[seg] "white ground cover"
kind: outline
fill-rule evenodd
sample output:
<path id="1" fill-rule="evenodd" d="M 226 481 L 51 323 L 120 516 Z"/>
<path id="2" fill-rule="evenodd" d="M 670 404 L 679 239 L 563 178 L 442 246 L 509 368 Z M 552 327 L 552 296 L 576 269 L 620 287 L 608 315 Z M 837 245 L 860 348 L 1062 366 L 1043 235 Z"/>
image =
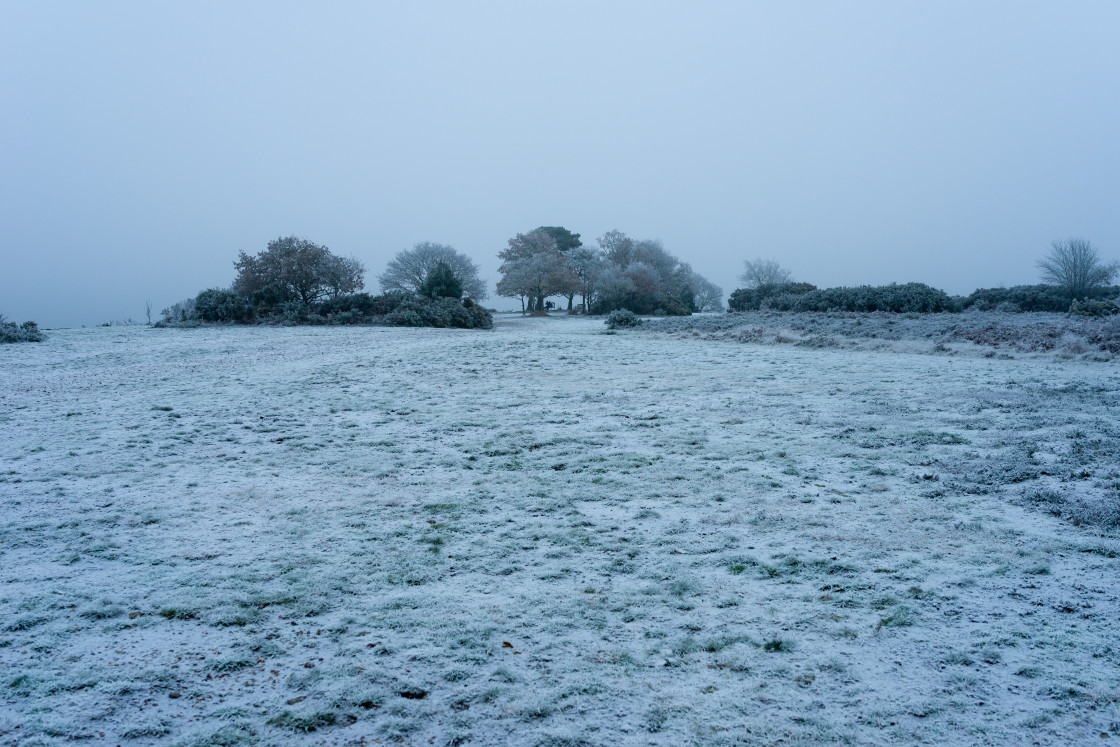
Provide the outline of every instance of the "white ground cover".
<path id="1" fill-rule="evenodd" d="M 1012 359 L 744 344 L 643 331 L 606 335 L 600 320 L 499 318 L 493 331 L 368 328 L 103 329 L 54 331 L 46 343 L 0 348 L 0 744 L 123 744 L 448 743 L 545 745 L 910 743 L 1101 744 L 1120 737 L 1120 532 L 1111 524 L 1120 494 L 1119 371 L 1114 363 L 1044 357 Z"/>

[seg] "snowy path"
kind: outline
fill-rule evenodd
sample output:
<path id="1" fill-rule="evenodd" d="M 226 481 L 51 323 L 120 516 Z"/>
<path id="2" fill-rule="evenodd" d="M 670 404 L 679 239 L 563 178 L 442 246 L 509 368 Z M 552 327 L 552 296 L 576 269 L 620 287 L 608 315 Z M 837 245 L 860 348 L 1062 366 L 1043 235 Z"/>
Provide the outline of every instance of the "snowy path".
<path id="1" fill-rule="evenodd" d="M 1058 519 L 1022 497 L 1051 490 L 1120 502 L 1116 422 L 1120 374 L 1115 365 L 1057 360 L 994 360 L 746 345 L 638 332 L 604 336 L 600 320 L 500 318 L 493 332 L 369 328 L 56 330 L 46 344 L 0 347 L 0 744 L 121 744 L 446 743 L 563 745 L 828 743 L 1097 744 L 1120 737 L 1120 533 Z"/>

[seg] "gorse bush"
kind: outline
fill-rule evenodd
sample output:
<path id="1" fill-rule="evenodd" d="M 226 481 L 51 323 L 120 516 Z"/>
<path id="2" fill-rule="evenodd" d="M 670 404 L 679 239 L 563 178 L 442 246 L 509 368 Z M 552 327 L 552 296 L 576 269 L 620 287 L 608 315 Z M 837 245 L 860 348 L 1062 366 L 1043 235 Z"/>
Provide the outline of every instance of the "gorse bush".
<path id="1" fill-rule="evenodd" d="M 249 308 L 242 298 L 232 291 L 219 289 L 208 289 L 200 293 L 194 300 L 194 315 L 198 320 L 210 322 L 239 322 L 246 321 L 249 316 Z"/>
<path id="2" fill-rule="evenodd" d="M 965 300 L 966 307 L 984 311 L 996 310 L 1018 312 L 1066 312 L 1070 306 L 1070 298 L 1055 286 L 1042 284 L 1013 286 L 1008 288 L 984 288 L 973 291 Z"/>
<path id="3" fill-rule="evenodd" d="M 390 298 L 397 304 L 386 314 L 381 323 L 393 326 L 419 326 L 443 328 L 471 328 L 490 329 L 493 324 L 490 313 L 469 298 L 462 301 L 449 297 L 431 299 L 404 295 L 395 295 Z"/>
<path id="4" fill-rule="evenodd" d="M 21 324 L 6 321 L 4 316 L 0 313 L 0 343 L 39 342 L 45 340 L 45 336 L 34 321 L 26 321 Z"/>
<path id="5" fill-rule="evenodd" d="M 779 311 L 816 312 L 833 311 L 862 312 L 880 311 L 902 313 L 925 313 L 959 311 L 959 305 L 945 292 L 922 283 L 908 283 L 899 285 L 844 287 L 813 290 L 802 294 L 784 294 L 771 297 L 765 302 L 767 307 Z"/>
<path id="6" fill-rule="evenodd" d="M 742 311 L 759 310 L 765 302 L 772 298 L 780 296 L 790 296 L 795 297 L 817 290 L 816 286 L 809 283 L 799 282 L 785 282 L 771 285 L 767 285 L 750 288 L 740 288 L 733 292 L 728 301 L 728 306 L 731 311 Z"/>

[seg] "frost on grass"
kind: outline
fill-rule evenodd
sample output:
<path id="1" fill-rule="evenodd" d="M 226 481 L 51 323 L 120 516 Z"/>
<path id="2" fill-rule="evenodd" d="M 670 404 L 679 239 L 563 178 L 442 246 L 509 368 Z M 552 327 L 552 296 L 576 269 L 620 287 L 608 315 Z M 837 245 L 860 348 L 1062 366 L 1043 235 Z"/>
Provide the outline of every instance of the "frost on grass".
<path id="1" fill-rule="evenodd" d="M 601 323 L 581 319 L 499 320 L 494 334 L 388 329 L 202 329 L 169 336 L 135 328 L 58 331 L 46 345 L 5 347 L 0 372 L 0 744 L 93 743 L 203 745 L 394 742 L 422 744 L 1063 743 L 1095 741 L 1120 726 L 1117 664 L 1120 464 L 1116 370 L 1084 356 L 993 358 L 850 349 L 844 345 L 731 345 L 690 335 L 601 334 Z"/>
<path id="2" fill-rule="evenodd" d="M 720 340 L 767 344 L 781 344 L 812 349 L 878 350 L 956 355 L 980 355 L 991 358 L 1046 354 L 1068 359 L 1076 358 L 1104 362 L 1113 360 L 1120 351 L 1120 316 L 1091 317 L 1052 313 L 1013 313 L 971 310 L 963 313 L 904 314 L 881 312 L 815 312 L 801 313 L 761 311 L 650 320 L 643 329 Z"/>

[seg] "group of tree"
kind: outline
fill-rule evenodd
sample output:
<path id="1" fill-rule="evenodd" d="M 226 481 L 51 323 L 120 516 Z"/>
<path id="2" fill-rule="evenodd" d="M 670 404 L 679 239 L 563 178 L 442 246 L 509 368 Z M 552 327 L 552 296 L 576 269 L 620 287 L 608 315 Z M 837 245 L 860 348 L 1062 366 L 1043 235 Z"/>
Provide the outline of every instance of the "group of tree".
<path id="1" fill-rule="evenodd" d="M 1074 238 L 1064 241 L 1053 241 L 1048 255 L 1038 263 L 1044 283 L 1035 285 L 979 289 L 967 296 L 953 296 L 923 283 L 914 283 L 820 289 L 809 283 L 795 282 L 791 273 L 771 259 L 748 260 L 740 277 L 744 285 L 732 293 L 728 302 L 729 310 L 738 312 L 765 309 L 776 311 L 877 311 L 922 313 L 963 311 L 967 309 L 1025 312 L 1037 311 L 1068 312 L 1086 315 L 1107 315 L 1120 311 L 1120 288 L 1110 285 L 1120 271 L 1116 263 L 1105 263 L 1088 240 Z"/>
<path id="2" fill-rule="evenodd" d="M 335 255 L 327 247 L 291 235 L 269 242 L 266 249 L 253 256 L 242 251 L 234 264 L 237 274 L 229 289 L 207 289 L 195 296 L 163 310 L 161 325 L 185 325 L 207 323 L 360 324 L 475 328 L 492 326 L 491 314 L 475 302 L 485 297 L 485 288 L 472 261 L 452 248 L 426 242 L 398 254 L 382 276 L 383 293 L 375 296 L 363 292 L 365 268 L 356 258 Z"/>
<path id="3" fill-rule="evenodd" d="M 636 240 L 615 229 L 598 238 L 595 248 L 583 245 L 580 235 L 560 226 L 543 226 L 527 233 L 520 233 L 509 239 L 507 248 L 499 253 L 501 277 L 497 285 L 498 296 L 520 299 L 523 313 L 546 314 L 551 296 L 565 299 L 568 313 L 575 312 L 574 298 L 579 295 L 584 313 L 606 313 L 620 308 L 639 314 L 686 315 L 697 311 L 722 310 L 722 290 L 665 249 L 658 240 Z"/>

